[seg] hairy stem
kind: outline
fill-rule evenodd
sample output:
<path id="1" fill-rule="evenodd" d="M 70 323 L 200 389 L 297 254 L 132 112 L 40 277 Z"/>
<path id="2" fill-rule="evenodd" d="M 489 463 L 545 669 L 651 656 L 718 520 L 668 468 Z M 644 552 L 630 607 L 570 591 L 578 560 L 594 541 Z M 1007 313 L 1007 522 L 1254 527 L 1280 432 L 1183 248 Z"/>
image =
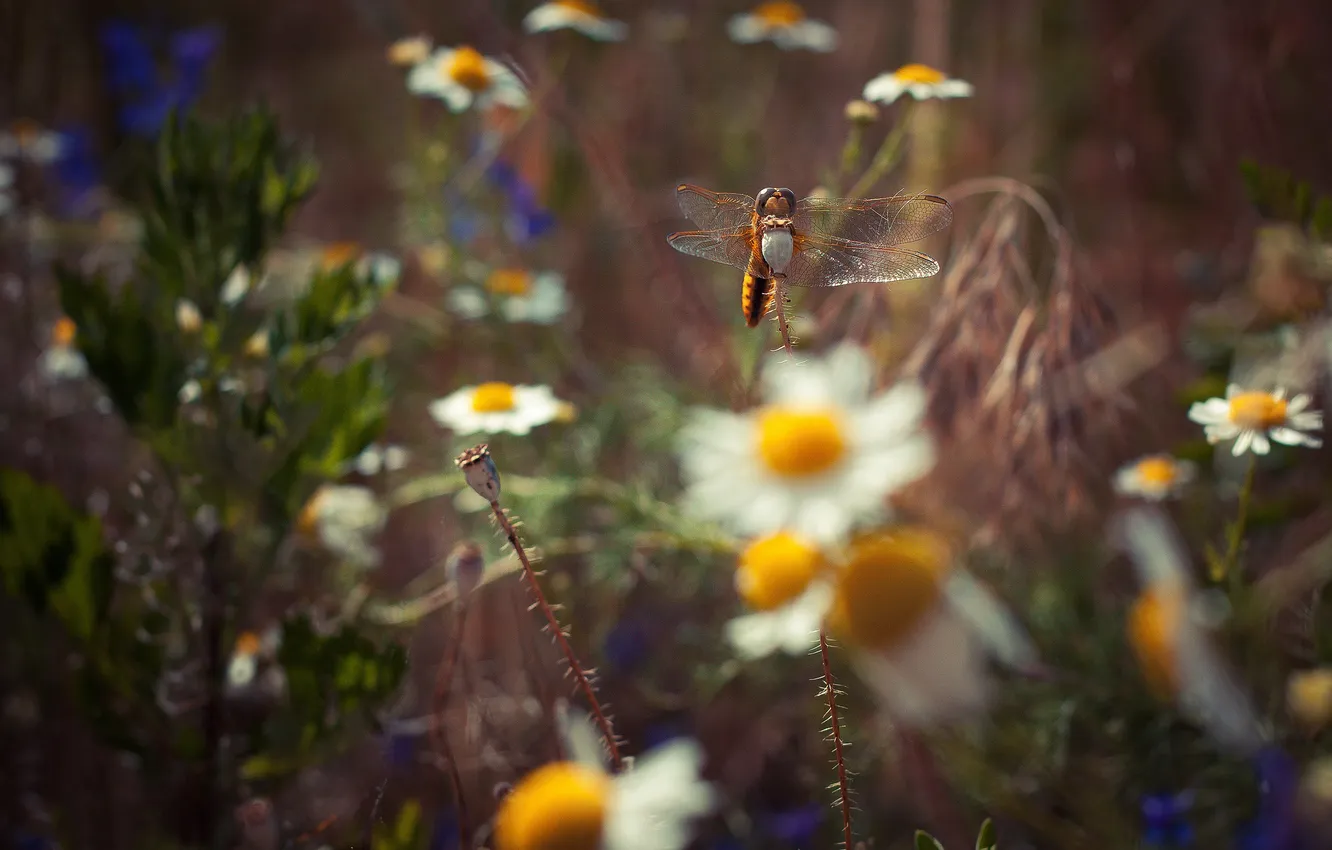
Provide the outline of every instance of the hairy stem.
<path id="1" fill-rule="evenodd" d="M 579 688 L 587 700 L 595 722 L 605 739 L 614 769 L 618 771 L 623 765 L 612 727 L 595 695 L 595 690 L 578 660 L 554 612 L 546 599 L 527 554 L 513 526 L 497 502 L 491 502 L 491 509 L 522 565 L 528 585 L 548 623 L 557 644 L 564 655 Z"/>
<path id="2" fill-rule="evenodd" d="M 819 636 L 824 685 L 824 694 L 827 700 L 838 780 L 838 793 L 843 822 L 844 847 L 851 850 L 853 843 L 848 779 L 844 756 L 844 748 L 841 734 L 839 708 L 837 704 L 837 695 L 836 684 L 832 673 L 826 631 L 821 629 Z"/>
<path id="3" fill-rule="evenodd" d="M 1238 562 L 1241 545 L 1243 541 L 1254 482 L 1258 455 L 1251 453 L 1244 481 L 1240 491 L 1236 519 L 1229 529 L 1227 550 L 1222 569 L 1222 576 L 1232 590 L 1238 588 L 1240 582 Z"/>
<path id="4" fill-rule="evenodd" d="M 448 775 L 457 806 L 459 842 L 460 849 L 470 847 L 470 838 L 468 834 L 467 817 L 461 779 L 442 721 L 447 706 L 451 684 L 461 652 L 467 615 L 470 607 L 467 600 L 460 600 L 453 637 L 444 662 L 439 671 L 433 696 L 430 715 L 430 741 L 433 750 L 441 761 Z"/>

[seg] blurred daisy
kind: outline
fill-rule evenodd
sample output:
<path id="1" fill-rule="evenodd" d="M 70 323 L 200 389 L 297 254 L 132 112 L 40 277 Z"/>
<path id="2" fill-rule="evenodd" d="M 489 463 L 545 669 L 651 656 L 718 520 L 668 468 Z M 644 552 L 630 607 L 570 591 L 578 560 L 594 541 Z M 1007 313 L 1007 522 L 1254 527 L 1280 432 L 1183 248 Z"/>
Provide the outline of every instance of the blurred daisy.
<path id="1" fill-rule="evenodd" d="M 1120 468 L 1114 477 L 1114 490 L 1122 495 L 1156 501 L 1175 495 L 1194 478 L 1196 469 L 1193 463 L 1165 454 L 1156 454 L 1143 457 Z"/>
<path id="2" fill-rule="evenodd" d="M 756 612 L 731 619 L 726 628 L 729 641 L 742 658 L 756 658 L 780 651 L 795 655 L 804 653 L 817 643 L 817 635 L 833 598 L 833 590 L 827 580 L 828 562 L 817 547 L 789 533 L 782 531 L 759 539 L 748 545 L 739 558 L 735 579 L 737 591 L 746 604 Z"/>
<path id="3" fill-rule="evenodd" d="M 870 358 L 855 345 L 841 345 L 824 359 L 807 362 L 776 361 L 763 370 L 766 406 L 741 414 L 711 410 L 698 410 L 680 435 L 682 473 L 687 483 L 685 504 L 697 514 L 721 522 L 743 535 L 760 535 L 783 529 L 819 545 L 840 542 L 857 522 L 882 514 L 887 496 L 924 475 L 934 464 L 934 442 L 923 429 L 924 393 L 914 384 L 901 384 L 877 396 L 869 397 L 872 376 Z"/>
<path id="4" fill-rule="evenodd" d="M 490 433 L 508 432 L 517 435 L 525 435 L 534 427 L 549 423 L 560 416 L 562 402 L 555 397 L 550 387 L 515 385 L 499 382 L 490 382 L 475 386 L 464 387 L 445 397 L 431 402 L 429 412 L 437 423 L 461 435 L 479 432 Z"/>
<path id="5" fill-rule="evenodd" d="M 1196 615 L 1201 606 L 1191 580 L 1182 547 L 1169 524 L 1157 510 L 1138 507 L 1125 514 L 1118 529 L 1122 543 L 1133 560 L 1143 590 L 1128 611 L 1127 636 L 1149 686 L 1162 698 L 1177 701 L 1181 709 L 1224 745 L 1242 753 L 1253 753 L 1262 746 L 1264 735 L 1246 696 L 1240 689 L 1222 658 L 1216 653 Z"/>
<path id="6" fill-rule="evenodd" d="M 6 131 L 0 132 L 0 158 L 21 159 L 40 164 L 50 164 L 60 157 L 63 146 L 63 140 L 60 133 L 43 129 L 38 123 L 25 119 L 21 119 L 12 123 Z"/>
<path id="7" fill-rule="evenodd" d="M 953 564 L 949 546 L 938 536 L 923 529 L 903 528 L 858 537 L 849 547 L 845 562 L 837 571 L 835 593 L 826 627 L 855 652 L 855 667 L 886 709 L 900 722 L 922 725 L 960 719 L 985 708 L 990 693 L 987 660 L 992 657 L 1015 669 L 1035 670 L 1037 655 L 1023 631 L 1004 607 L 985 587 Z"/>
<path id="8" fill-rule="evenodd" d="M 1288 678 L 1286 692 L 1286 701 L 1288 712 L 1305 729 L 1312 732 L 1320 730 L 1332 720 L 1332 668 L 1321 667 L 1315 669 L 1295 671 Z"/>
<path id="9" fill-rule="evenodd" d="M 491 271 L 481 287 L 459 285 L 448 292 L 448 306 L 452 312 L 467 319 L 476 320 L 489 314 L 493 307 L 508 322 L 553 325 L 566 313 L 568 305 L 563 276 L 553 270 L 534 274 L 526 269 L 516 268 L 502 268 Z"/>
<path id="10" fill-rule="evenodd" d="M 593 39 L 603 41 L 621 41 L 627 36 L 628 28 L 625 23 L 610 19 L 594 4 L 585 0 L 555 0 L 536 6 L 524 19 L 524 28 L 530 33 L 568 29 L 573 29 Z"/>
<path id="11" fill-rule="evenodd" d="M 1215 398 L 1192 404 L 1188 414 L 1191 420 L 1204 426 L 1207 440 L 1213 444 L 1233 438 L 1232 455 L 1238 456 L 1251 449 L 1256 455 L 1266 455 L 1270 450 L 1270 441 L 1292 446 L 1320 447 L 1323 441 L 1309 433 L 1323 429 L 1322 412 L 1307 410 L 1312 398 L 1307 394 L 1300 394 L 1286 401 L 1283 388 L 1270 393 L 1263 391 L 1247 391 L 1235 384 L 1229 384 L 1225 399 Z"/>
<path id="12" fill-rule="evenodd" d="M 577 848 L 589 850 L 681 850 L 690 842 L 692 821 L 709 814 L 715 803 L 715 791 L 699 776 L 705 756 L 696 741 L 676 738 L 645 753 L 623 772 L 612 776 L 605 767 L 604 752 L 598 733 L 581 717 L 565 719 L 563 732 L 572 761 L 551 762 L 524 776 L 501 802 L 495 820 L 495 850 L 547 850 L 551 848 Z"/>
<path id="13" fill-rule="evenodd" d="M 184 333 L 191 334 L 198 332 L 201 328 L 203 319 L 198 307 L 191 301 L 187 299 L 180 299 L 176 302 L 175 315 L 177 327 Z"/>
<path id="14" fill-rule="evenodd" d="M 401 470 L 407 465 L 409 458 L 409 452 L 403 446 L 387 444 L 383 445 L 375 443 L 369 446 L 358 455 L 352 462 L 352 466 L 360 475 L 371 476 L 384 472 L 392 472 Z"/>
<path id="15" fill-rule="evenodd" d="M 57 380 L 80 378 L 87 374 L 87 362 L 75 343 L 77 330 L 73 321 L 67 317 L 61 317 L 52 325 L 48 346 L 39 359 L 38 366 L 40 373 L 48 379 Z"/>
<path id="16" fill-rule="evenodd" d="M 432 48 L 431 40 L 424 34 L 400 39 L 391 44 L 387 50 L 387 58 L 390 64 L 397 66 L 414 66 L 427 60 Z"/>
<path id="17" fill-rule="evenodd" d="M 365 487 L 338 485 L 324 485 L 319 488 L 303 508 L 295 524 L 301 533 L 318 539 L 324 547 L 348 563 L 363 568 L 375 566 L 379 560 L 379 553 L 372 544 L 372 540 L 383 528 L 387 520 L 387 512 L 372 491 Z"/>
<path id="18" fill-rule="evenodd" d="M 738 43 L 747 44 L 770 41 L 782 49 L 803 49 L 821 52 L 832 52 L 837 46 L 838 38 L 836 30 L 826 22 L 809 19 L 800 5 L 788 0 L 774 0 L 760 4 L 748 13 L 733 16 L 728 23 L 727 30 L 731 39 Z"/>
<path id="19" fill-rule="evenodd" d="M 912 63 L 904 66 L 893 72 L 881 74 L 867 83 L 863 91 L 863 100 L 887 104 L 892 103 L 904 94 L 918 100 L 958 98 L 972 96 L 974 88 L 971 84 L 962 80 L 950 78 L 942 72 L 925 65 Z"/>
<path id="20" fill-rule="evenodd" d="M 435 97 L 445 102 L 453 112 L 462 112 L 475 105 L 482 109 L 498 104 L 517 109 L 525 107 L 528 102 L 527 92 L 515 72 L 498 61 L 484 56 L 468 45 L 455 48 L 440 48 L 414 67 L 407 78 L 408 89 L 418 95 Z"/>
<path id="21" fill-rule="evenodd" d="M 244 689 L 253 683 L 261 661 L 274 658 L 280 645 L 282 631 L 275 625 L 261 635 L 251 631 L 244 632 L 238 636 L 228 665 L 227 676 L 228 687 L 234 690 Z"/>
<path id="22" fill-rule="evenodd" d="M 219 295 L 222 304 L 226 306 L 233 306 L 243 300 L 251 288 L 252 280 L 248 269 L 242 265 L 237 265 L 225 281 Z"/>

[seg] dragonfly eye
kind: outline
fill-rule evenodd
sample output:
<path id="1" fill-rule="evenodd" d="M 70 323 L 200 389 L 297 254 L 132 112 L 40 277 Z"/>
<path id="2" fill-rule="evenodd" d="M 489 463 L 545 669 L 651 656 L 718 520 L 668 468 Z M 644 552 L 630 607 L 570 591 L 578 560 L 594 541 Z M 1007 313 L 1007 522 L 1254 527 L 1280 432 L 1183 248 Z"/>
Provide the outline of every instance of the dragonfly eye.
<path id="1" fill-rule="evenodd" d="M 765 188 L 757 194 L 755 206 L 758 213 L 763 213 L 768 202 L 777 194 L 779 190 L 772 188 Z"/>
<path id="2" fill-rule="evenodd" d="M 783 188 L 776 191 L 786 200 L 788 207 L 788 212 L 794 212 L 796 205 L 796 199 L 794 193 L 788 188 Z"/>

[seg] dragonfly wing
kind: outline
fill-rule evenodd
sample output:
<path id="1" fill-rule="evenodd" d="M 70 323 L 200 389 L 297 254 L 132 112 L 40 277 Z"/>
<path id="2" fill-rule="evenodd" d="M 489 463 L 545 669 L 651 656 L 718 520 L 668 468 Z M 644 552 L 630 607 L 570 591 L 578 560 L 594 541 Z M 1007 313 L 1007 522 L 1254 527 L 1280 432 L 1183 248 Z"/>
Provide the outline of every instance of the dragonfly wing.
<path id="1" fill-rule="evenodd" d="M 681 252 L 748 271 L 753 253 L 753 235 L 749 226 L 724 230 L 692 231 L 672 234 L 668 240 L 671 246 Z"/>
<path id="2" fill-rule="evenodd" d="M 830 287 L 861 283 L 881 283 L 934 276 L 940 269 L 938 262 L 927 255 L 907 250 L 836 239 L 811 236 L 797 236 L 797 251 L 787 270 L 787 283 L 810 287 Z"/>
<path id="3" fill-rule="evenodd" d="M 702 230 L 731 229 L 752 224 L 756 199 L 746 195 L 734 193 L 719 193 L 689 184 L 682 184 L 677 187 L 677 198 L 682 213 Z"/>
<path id="4" fill-rule="evenodd" d="M 792 223 L 796 232 L 816 237 L 885 246 L 892 246 L 914 242 L 948 227 L 952 220 L 952 208 L 946 200 L 931 194 L 858 200 L 846 199 L 803 199 L 797 203 Z"/>

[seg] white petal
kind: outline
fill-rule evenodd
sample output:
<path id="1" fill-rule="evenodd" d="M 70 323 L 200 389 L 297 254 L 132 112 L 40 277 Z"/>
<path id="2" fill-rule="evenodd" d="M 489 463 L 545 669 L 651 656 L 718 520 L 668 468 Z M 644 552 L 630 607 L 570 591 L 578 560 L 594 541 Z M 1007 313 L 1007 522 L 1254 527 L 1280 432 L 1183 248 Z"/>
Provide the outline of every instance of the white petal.
<path id="1" fill-rule="evenodd" d="M 461 418 L 473 413 L 472 406 L 472 400 L 476 387 L 464 387 L 443 398 L 432 401 L 428 406 L 428 412 L 435 421 L 442 426 L 452 428 Z"/>
<path id="2" fill-rule="evenodd" d="M 759 18 L 750 14 L 740 14 L 732 17 L 727 24 L 727 31 L 730 38 L 737 43 L 747 44 L 756 43 L 764 39 L 768 30 L 767 25 Z"/>
<path id="3" fill-rule="evenodd" d="M 857 667 L 888 712 L 902 723 L 919 726 L 964 719 L 982 710 L 988 701 L 989 683 L 983 656 L 964 621 L 941 605 L 907 640 L 887 653 L 866 653 L 857 659 Z"/>
<path id="4" fill-rule="evenodd" d="M 1228 400 L 1244 392 L 1243 388 L 1239 384 L 1231 383 L 1227 385 L 1226 396 L 1224 397 Z"/>
<path id="5" fill-rule="evenodd" d="M 1205 426 L 1205 435 L 1209 442 L 1214 444 L 1219 442 L 1237 437 L 1242 433 L 1243 429 L 1233 423 L 1227 422 L 1223 422 Z"/>
<path id="6" fill-rule="evenodd" d="M 1178 658 L 1176 667 L 1181 673 L 1181 706 L 1185 713 L 1194 718 L 1224 746 L 1240 755 L 1250 755 L 1263 745 L 1265 736 L 1249 701 L 1225 663 L 1209 644 L 1206 634 L 1189 623 L 1186 619 L 1181 625 L 1176 643 Z"/>
<path id="7" fill-rule="evenodd" d="M 1229 416 L 1229 406 L 1227 402 L 1221 399 L 1214 398 L 1205 401 L 1192 404 L 1188 412 L 1188 418 L 1195 423 L 1206 425 L 1227 421 Z"/>
<path id="8" fill-rule="evenodd" d="M 838 38 L 837 31 L 830 25 L 822 21 L 807 20 L 775 30 L 773 36 L 774 43 L 785 49 L 805 49 L 818 52 L 830 52 L 836 49 Z"/>
<path id="9" fill-rule="evenodd" d="M 1232 448 L 1232 455 L 1237 457 L 1244 453 L 1254 442 L 1256 432 L 1246 429 L 1240 432 Z"/>
<path id="10" fill-rule="evenodd" d="M 1252 445 L 1254 453 L 1260 455 L 1267 455 L 1270 451 L 1270 443 L 1266 435 L 1260 432 L 1254 432 L 1253 437 Z"/>
<path id="11" fill-rule="evenodd" d="M 581 710 L 570 710 L 565 703 L 560 703 L 556 713 L 560 732 L 566 744 L 566 749 L 574 761 L 605 772 L 607 768 L 608 752 L 604 737 L 589 715 Z"/>
<path id="12" fill-rule="evenodd" d="M 449 290 L 446 299 L 449 309 L 456 314 L 468 320 L 480 319 L 489 313 L 489 303 L 483 292 L 476 287 L 464 286 L 459 286 Z"/>
<path id="13" fill-rule="evenodd" d="M 474 98 L 472 91 L 466 87 L 455 83 L 448 82 L 440 84 L 433 94 L 443 100 L 450 110 L 456 113 L 465 111 L 472 105 Z"/>
<path id="14" fill-rule="evenodd" d="M 638 759 L 632 769 L 618 775 L 614 779 L 602 843 L 603 850 L 681 850 L 691 838 L 692 821 L 709 813 L 716 804 L 717 797 L 711 786 L 700 778 L 705 756 L 696 741 L 677 739 L 660 745 Z"/>
<path id="15" fill-rule="evenodd" d="M 889 72 L 875 77 L 865 85 L 862 95 L 866 101 L 890 104 L 897 100 L 906 90 L 905 86 L 893 73 Z"/>
<path id="16" fill-rule="evenodd" d="M 951 572 L 944 588 L 949 602 L 983 641 L 997 660 L 1013 669 L 1032 670 L 1040 663 L 1038 653 L 1020 624 L 992 591 L 961 569 Z"/>
<path id="17" fill-rule="evenodd" d="M 971 97 L 974 93 L 974 87 L 968 82 L 957 79 L 948 79 L 935 86 L 934 96 L 940 98 L 952 98 Z"/>
<path id="18" fill-rule="evenodd" d="M 1298 430 L 1305 431 L 1321 430 L 1323 426 L 1323 415 L 1321 411 L 1305 411 L 1288 416 L 1287 425 L 1291 428 Z"/>
<path id="19" fill-rule="evenodd" d="M 1305 445 L 1313 447 L 1321 447 L 1321 440 L 1317 438 L 1300 432 L 1290 428 L 1275 428 L 1270 433 L 1271 439 L 1279 443 L 1292 446 L 1298 446 Z"/>
<path id="20" fill-rule="evenodd" d="M 1299 394 L 1294 397 L 1288 402 L 1286 410 L 1287 416 L 1289 417 L 1302 411 L 1307 408 L 1311 401 L 1311 396 L 1307 394 Z"/>

